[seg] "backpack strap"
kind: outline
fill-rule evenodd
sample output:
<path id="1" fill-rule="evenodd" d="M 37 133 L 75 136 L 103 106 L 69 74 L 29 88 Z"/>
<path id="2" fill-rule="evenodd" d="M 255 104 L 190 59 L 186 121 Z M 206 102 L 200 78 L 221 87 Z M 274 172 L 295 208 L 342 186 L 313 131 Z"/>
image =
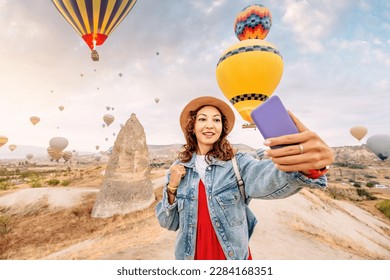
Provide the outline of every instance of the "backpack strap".
<path id="1" fill-rule="evenodd" d="M 233 156 L 232 161 L 232 163 L 235 174 L 236 175 L 239 188 L 241 195 L 242 200 L 245 202 L 246 200 L 245 192 L 245 188 L 244 181 L 242 179 L 239 171 L 237 162 L 235 156 Z"/>

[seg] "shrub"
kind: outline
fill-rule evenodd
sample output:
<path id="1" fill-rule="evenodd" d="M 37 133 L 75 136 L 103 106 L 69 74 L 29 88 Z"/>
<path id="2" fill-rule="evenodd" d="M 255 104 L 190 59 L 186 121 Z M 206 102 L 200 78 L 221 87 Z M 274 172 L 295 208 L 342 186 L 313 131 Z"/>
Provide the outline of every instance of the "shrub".
<path id="1" fill-rule="evenodd" d="M 4 216 L 0 215 L 0 234 L 2 235 L 6 234 L 9 230 L 7 227 L 9 223 L 9 218 L 8 216 Z"/>
<path id="2" fill-rule="evenodd" d="M 390 179 L 390 176 L 384 176 L 385 179 Z"/>
<path id="3" fill-rule="evenodd" d="M 9 181 L 1 181 L 0 184 L 0 190 L 8 190 L 10 185 L 8 182 Z"/>
<path id="4" fill-rule="evenodd" d="M 361 187 L 361 184 L 357 182 L 356 181 L 353 185 L 354 187 L 359 188 Z"/>
<path id="5" fill-rule="evenodd" d="M 51 186 L 55 186 L 59 184 L 60 182 L 60 180 L 56 179 L 51 179 L 45 182 L 47 183 L 47 184 Z"/>
<path id="6" fill-rule="evenodd" d="M 390 200 L 385 200 L 381 202 L 376 205 L 377 209 L 381 211 L 386 217 L 390 219 Z"/>
<path id="7" fill-rule="evenodd" d="M 65 179 L 67 180 L 63 180 L 61 183 L 62 186 L 68 186 L 71 182 L 71 180 L 70 179 Z"/>
<path id="8" fill-rule="evenodd" d="M 357 188 L 356 190 L 358 195 L 363 198 L 367 200 L 375 200 L 378 198 L 376 197 L 369 192 L 363 189 L 361 189 Z"/>
<path id="9" fill-rule="evenodd" d="M 366 184 L 367 187 L 372 188 L 377 184 L 379 184 L 379 182 L 375 181 L 368 181 Z"/>

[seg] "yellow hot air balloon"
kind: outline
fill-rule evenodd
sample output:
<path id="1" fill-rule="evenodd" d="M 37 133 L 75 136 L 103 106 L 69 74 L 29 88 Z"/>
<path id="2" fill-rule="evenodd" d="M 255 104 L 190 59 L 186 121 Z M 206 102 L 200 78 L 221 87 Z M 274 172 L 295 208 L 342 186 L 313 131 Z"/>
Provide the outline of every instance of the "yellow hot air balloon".
<path id="1" fill-rule="evenodd" d="M 32 116 L 31 115 L 30 120 L 33 125 L 36 125 L 40 120 L 41 119 L 37 116 Z"/>
<path id="2" fill-rule="evenodd" d="M 10 144 L 9 147 L 10 150 L 13 151 L 17 148 L 17 145 L 13 144 Z"/>
<path id="3" fill-rule="evenodd" d="M 368 131 L 366 127 L 362 126 L 355 126 L 350 129 L 350 134 L 358 140 L 360 141 L 366 135 Z"/>
<path id="4" fill-rule="evenodd" d="M 280 82 L 283 72 L 283 60 L 281 55 L 274 45 L 264 40 L 258 39 L 245 39 L 245 38 L 228 48 L 222 55 L 217 63 L 216 72 L 216 76 L 219 87 L 225 96 L 237 110 L 245 121 L 253 123 L 250 114 L 252 110 L 260 105 L 271 96 Z"/>
<path id="5" fill-rule="evenodd" d="M 63 107 L 62 105 L 58 107 L 60 111 L 63 111 L 64 109 L 64 105 Z"/>
<path id="6" fill-rule="evenodd" d="M 103 119 L 107 126 L 109 126 L 114 120 L 115 119 L 113 115 L 109 114 L 105 114 L 103 117 Z"/>
<path id="7" fill-rule="evenodd" d="M 8 138 L 5 136 L 0 136 L 0 147 L 1 147 L 8 142 Z"/>
<path id="8" fill-rule="evenodd" d="M 93 0 L 88 1 L 74 0 L 52 0 L 52 2 L 64 18 L 83 39 L 92 51 L 91 58 L 95 61 L 99 61 L 99 55 L 95 49 L 97 45 L 102 45 L 108 37 L 129 13 L 135 4 L 136 0 Z"/>

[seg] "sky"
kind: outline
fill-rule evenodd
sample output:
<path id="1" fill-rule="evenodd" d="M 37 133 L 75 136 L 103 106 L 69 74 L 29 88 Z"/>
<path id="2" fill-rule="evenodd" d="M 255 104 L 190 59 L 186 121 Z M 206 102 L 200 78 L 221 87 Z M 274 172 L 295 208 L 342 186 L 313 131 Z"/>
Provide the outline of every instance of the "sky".
<path id="1" fill-rule="evenodd" d="M 265 40 L 275 45 L 283 57 L 284 69 L 282 78 L 274 93 L 280 97 L 287 109 L 291 111 L 311 130 L 316 132 L 330 147 L 362 144 L 349 133 L 350 128 L 357 125 L 365 126 L 369 131 L 361 143 L 374 134 L 390 134 L 390 116 L 388 107 L 390 103 L 390 2 L 386 0 L 322 0 L 283 0 L 277 1 L 199 0 L 193 1 L 171 0 L 138 0 L 129 14 L 98 49 L 100 61 L 92 61 L 89 48 L 82 39 L 62 17 L 50 0 L 0 0 L 0 127 L 0 136 L 8 137 L 8 143 L 0 148 L 0 156 L 9 144 L 48 147 L 51 137 L 65 137 L 70 142 L 66 150 L 95 151 L 97 145 L 103 151 L 112 146 L 121 127 L 134 112 L 145 129 L 147 144 L 154 145 L 185 143 L 179 124 L 180 111 L 191 99 L 204 95 L 210 95 L 228 101 L 219 88 L 215 74 L 217 62 L 224 51 L 238 41 L 234 33 L 234 20 L 241 9 L 251 4 L 263 4 L 272 12 L 272 27 Z M 236 117 L 236 124 L 228 139 L 233 144 L 245 144 L 255 148 L 261 147 L 264 140 L 258 130 L 241 128 L 245 122 L 233 107 Z M 112 114 L 116 120 L 108 127 L 102 127 L 104 114 Z M 30 116 L 39 116 L 41 120 L 34 126 L 30 121 Z M 61 112 L 58 106 L 65 106 Z"/>

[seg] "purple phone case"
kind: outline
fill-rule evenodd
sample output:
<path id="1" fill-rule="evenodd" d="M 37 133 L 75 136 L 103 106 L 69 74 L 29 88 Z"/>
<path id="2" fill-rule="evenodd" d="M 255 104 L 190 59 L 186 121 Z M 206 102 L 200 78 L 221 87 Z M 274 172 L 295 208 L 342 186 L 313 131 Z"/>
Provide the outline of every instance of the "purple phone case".
<path id="1" fill-rule="evenodd" d="M 278 96 L 273 95 L 260 105 L 251 112 L 252 119 L 259 130 L 265 139 L 290 134 L 294 134 L 299 132 L 298 130 Z M 277 148 L 281 146 L 274 146 L 271 148 Z"/>

